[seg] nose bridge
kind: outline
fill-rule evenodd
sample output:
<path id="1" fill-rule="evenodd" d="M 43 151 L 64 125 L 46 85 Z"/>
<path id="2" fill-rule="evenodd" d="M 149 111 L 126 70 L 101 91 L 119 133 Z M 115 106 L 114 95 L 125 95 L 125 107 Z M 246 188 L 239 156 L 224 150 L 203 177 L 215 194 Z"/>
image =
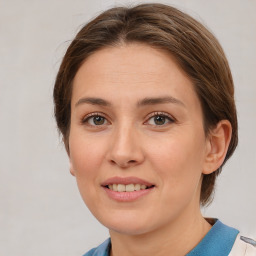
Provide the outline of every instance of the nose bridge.
<path id="1" fill-rule="evenodd" d="M 138 132 L 135 126 L 132 122 L 123 120 L 123 122 L 120 122 L 114 129 L 111 140 L 110 153 L 110 159 L 112 163 L 116 163 L 118 165 L 122 167 L 128 167 L 128 166 L 140 163 L 143 159 L 143 155 L 140 143 L 139 144 Z"/>
<path id="2" fill-rule="evenodd" d="M 133 125 L 126 122 L 116 127 L 116 130 L 114 136 L 114 143 L 117 150 L 124 153 L 126 152 L 127 153 L 132 150 L 130 149 L 133 147 L 135 134 L 133 134 L 137 131 L 131 126 Z"/>

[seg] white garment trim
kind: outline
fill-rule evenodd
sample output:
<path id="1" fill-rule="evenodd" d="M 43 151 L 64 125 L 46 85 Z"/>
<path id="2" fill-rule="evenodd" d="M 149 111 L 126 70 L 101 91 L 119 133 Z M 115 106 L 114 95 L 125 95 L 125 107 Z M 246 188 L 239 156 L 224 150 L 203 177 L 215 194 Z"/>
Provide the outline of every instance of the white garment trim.
<path id="1" fill-rule="evenodd" d="M 242 240 L 241 239 L 241 234 L 239 233 L 235 241 L 231 251 L 229 255 L 227 256 L 256 256 L 256 247 L 253 246 L 253 245 Z"/>

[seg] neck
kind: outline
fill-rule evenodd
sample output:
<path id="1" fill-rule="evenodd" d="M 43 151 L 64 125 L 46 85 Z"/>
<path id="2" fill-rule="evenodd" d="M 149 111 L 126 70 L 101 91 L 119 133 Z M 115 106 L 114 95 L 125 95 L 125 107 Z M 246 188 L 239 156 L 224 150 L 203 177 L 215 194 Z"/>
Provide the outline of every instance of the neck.
<path id="1" fill-rule="evenodd" d="M 114 231 L 110 231 L 111 240 L 112 246 L 111 252 L 111 256 L 115 256 L 119 255 L 126 256 L 142 256 L 151 255 L 160 256 L 167 255 L 178 256 L 185 255 L 197 245 L 211 228 L 211 226 L 202 216 L 199 209 L 198 215 L 191 217 L 191 215 L 185 216 L 179 216 L 174 222 L 167 225 L 151 232 L 147 232 L 146 234 L 137 235 L 133 235 L 121 234 Z"/>

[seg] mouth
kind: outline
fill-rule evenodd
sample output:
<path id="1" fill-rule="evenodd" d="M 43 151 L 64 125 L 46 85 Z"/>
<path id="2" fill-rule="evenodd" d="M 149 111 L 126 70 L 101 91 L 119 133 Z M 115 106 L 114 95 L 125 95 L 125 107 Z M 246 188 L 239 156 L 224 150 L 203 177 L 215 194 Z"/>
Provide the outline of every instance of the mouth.
<path id="1" fill-rule="evenodd" d="M 129 202 L 134 201 L 149 194 L 153 191 L 154 191 L 155 185 L 149 182 L 139 178 L 135 177 L 112 177 L 101 184 L 107 195 L 112 199 L 116 201 L 123 202 Z"/>
<path id="2" fill-rule="evenodd" d="M 128 185 L 122 184 L 111 184 L 104 186 L 106 188 L 116 192 L 131 192 L 143 190 L 149 189 L 154 187 L 154 185 L 148 186 L 144 184 L 126 184 Z"/>

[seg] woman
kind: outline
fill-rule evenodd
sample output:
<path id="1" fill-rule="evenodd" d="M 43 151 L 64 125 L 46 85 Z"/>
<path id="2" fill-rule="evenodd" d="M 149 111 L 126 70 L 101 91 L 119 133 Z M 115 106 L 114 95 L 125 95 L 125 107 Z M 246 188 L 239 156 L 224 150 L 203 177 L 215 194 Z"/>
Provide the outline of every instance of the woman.
<path id="1" fill-rule="evenodd" d="M 55 112 L 57 123 L 62 135 L 70 161 L 70 173 L 76 177 L 81 196 L 92 213 L 110 231 L 110 238 L 98 247 L 91 250 L 84 255 L 178 255 L 256 255 L 255 242 L 248 238 L 241 237 L 238 230 L 227 226 L 216 219 L 205 219 L 200 212 L 200 205 L 206 205 L 211 201 L 216 177 L 220 172 L 222 167 L 235 150 L 237 143 L 237 120 L 232 77 L 224 52 L 216 39 L 206 28 L 189 16 L 172 7 L 161 4 L 144 4 L 129 8 L 120 7 L 107 10 L 82 28 L 67 50 L 57 76 L 54 90 Z"/>

